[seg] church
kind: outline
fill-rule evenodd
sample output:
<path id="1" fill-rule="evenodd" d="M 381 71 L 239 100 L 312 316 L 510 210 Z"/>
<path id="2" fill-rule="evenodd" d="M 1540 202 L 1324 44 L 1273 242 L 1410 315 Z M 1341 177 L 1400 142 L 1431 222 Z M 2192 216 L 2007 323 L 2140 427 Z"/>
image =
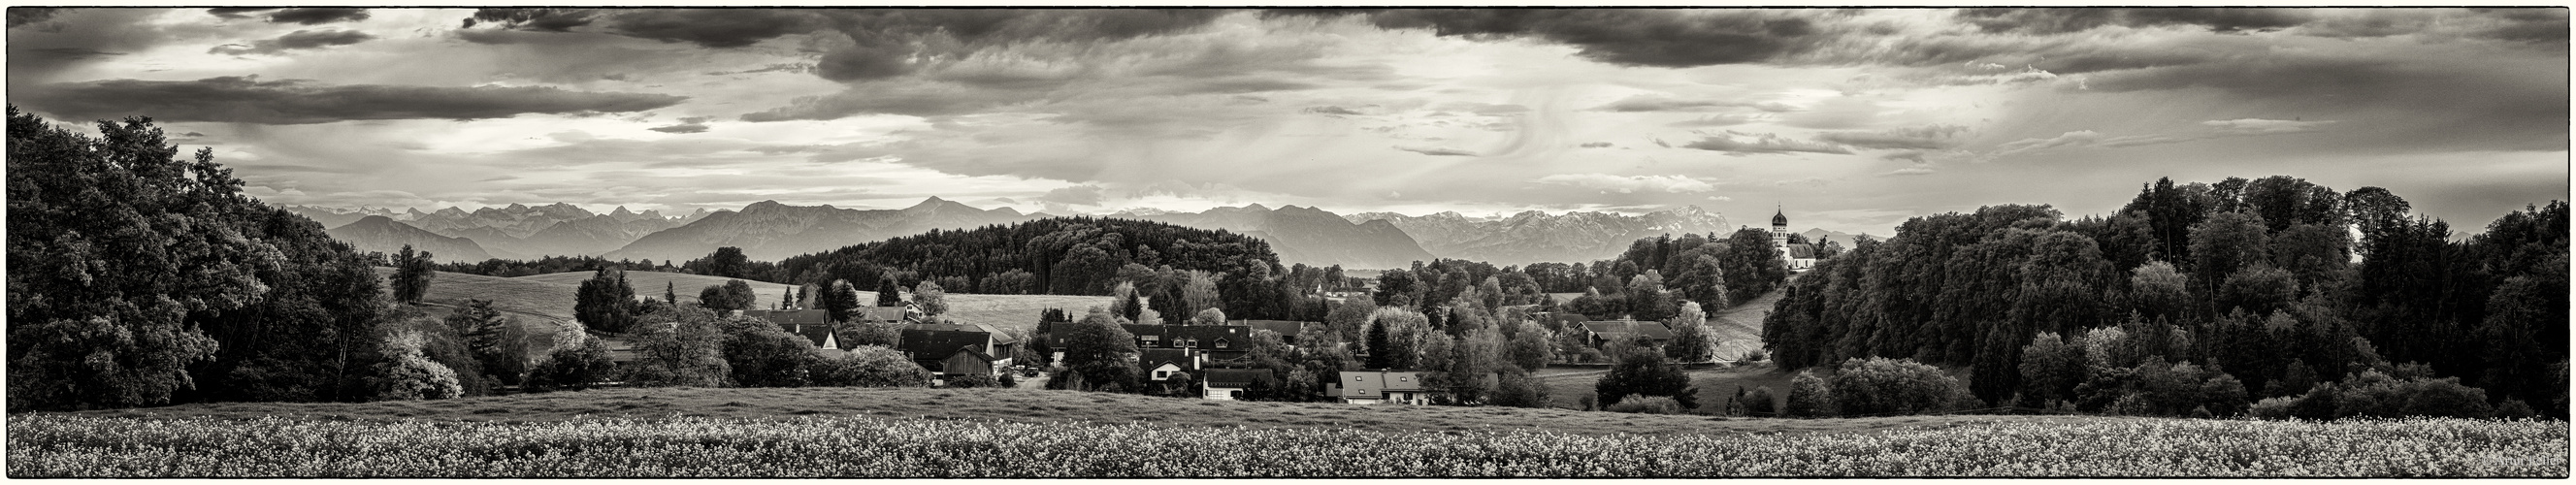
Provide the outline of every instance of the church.
<path id="1" fill-rule="evenodd" d="M 1772 220 L 1772 236 L 1775 252 L 1786 264 L 1792 272 L 1803 272 L 1813 268 L 1816 262 L 1817 251 L 1812 243 L 1799 243 L 1793 244 L 1789 242 L 1790 233 L 1787 219 L 1785 215 L 1785 209 L 1780 209 Z"/>

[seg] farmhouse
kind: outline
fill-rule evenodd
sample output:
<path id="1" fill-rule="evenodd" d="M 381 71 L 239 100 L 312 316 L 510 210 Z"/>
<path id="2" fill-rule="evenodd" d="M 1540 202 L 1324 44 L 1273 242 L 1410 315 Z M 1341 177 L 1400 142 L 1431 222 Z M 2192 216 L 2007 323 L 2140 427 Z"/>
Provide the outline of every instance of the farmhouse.
<path id="1" fill-rule="evenodd" d="M 1309 329 L 1325 329 L 1323 322 L 1312 322 L 1273 320 L 1235 320 L 1227 323 L 1231 325 L 1249 326 L 1252 330 L 1269 330 L 1279 335 L 1283 342 L 1292 345 L 1297 345 L 1297 337 L 1303 332 Z"/>
<path id="2" fill-rule="evenodd" d="M 816 351 L 827 355 L 847 350 L 840 344 L 837 334 L 837 327 L 829 321 L 829 314 L 824 310 L 742 310 L 741 316 L 764 319 L 791 333 L 804 337 L 811 342 Z"/>
<path id="3" fill-rule="evenodd" d="M 992 374 L 994 369 L 1012 365 L 1010 357 L 1020 342 L 1008 333 L 986 324 L 925 324 L 907 325 L 901 332 L 897 350 L 905 353 L 926 369 L 943 375 Z"/>
<path id="4" fill-rule="evenodd" d="M 1150 348 L 1140 350 L 1138 357 L 1138 367 L 1145 370 L 1148 380 L 1159 382 L 1172 378 L 1176 374 L 1185 372 L 1197 376 L 1206 362 L 1205 354 L 1193 352 L 1189 349 Z"/>
<path id="5" fill-rule="evenodd" d="M 1590 321 L 1582 323 L 1582 328 L 1587 334 L 1588 344 L 1597 347 L 1609 342 L 1641 335 L 1654 345 L 1665 345 L 1675 338 L 1670 328 L 1659 322 L 1645 322 L 1630 320 L 1618 321 Z"/>
<path id="6" fill-rule="evenodd" d="M 1366 404 L 1393 403 L 1419 405 L 1429 404 L 1434 392 L 1424 387 L 1421 373 L 1402 371 L 1341 371 L 1337 383 L 1327 385 L 1327 394 L 1347 404 Z"/>

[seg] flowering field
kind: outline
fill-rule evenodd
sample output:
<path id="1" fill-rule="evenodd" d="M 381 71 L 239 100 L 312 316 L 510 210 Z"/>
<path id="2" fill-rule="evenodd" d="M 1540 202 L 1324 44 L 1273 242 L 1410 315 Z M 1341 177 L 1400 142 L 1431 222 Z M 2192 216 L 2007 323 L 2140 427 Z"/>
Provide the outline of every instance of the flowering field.
<path id="1" fill-rule="evenodd" d="M 1993 422 L 1860 433 L 1627 435 L 1580 435 L 1522 432 L 1380 432 L 1315 429 L 1248 429 L 1135 424 L 1031 423 L 842 417 L 771 419 L 593 419 L 524 423 L 429 421 L 366 422 L 279 418 L 236 420 L 98 418 L 57 415 L 22 415 L 8 419 L 7 466 L 10 477 L 476 477 L 915 476 L 944 477 L 1172 476 L 1407 477 L 1498 476 L 2395 476 L 2567 477 L 2569 448 L 2566 423 L 2438 419 L 2317 423 L 2195 420 L 2105 420 L 2070 423 Z"/>

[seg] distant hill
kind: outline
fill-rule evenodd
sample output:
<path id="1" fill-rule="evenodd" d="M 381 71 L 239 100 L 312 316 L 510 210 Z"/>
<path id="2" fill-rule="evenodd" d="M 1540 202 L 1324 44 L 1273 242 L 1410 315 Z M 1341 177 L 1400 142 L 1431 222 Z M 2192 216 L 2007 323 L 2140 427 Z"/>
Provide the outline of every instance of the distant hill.
<path id="1" fill-rule="evenodd" d="M 1537 262 L 1584 262 L 1614 258 L 1637 239 L 1663 234 L 1724 234 L 1735 230 L 1722 215 L 1705 211 L 1694 205 L 1635 216 L 1605 212 L 1569 212 L 1557 216 L 1534 210 L 1497 218 L 1471 218 L 1452 211 L 1414 217 L 1381 211 L 1343 216 L 1351 222 L 1384 221 L 1412 236 L 1422 248 L 1439 257 L 1481 261 L 1501 265 L 1527 264 Z"/>
<path id="2" fill-rule="evenodd" d="M 1268 241 L 1283 264 L 1301 263 L 1317 267 L 1335 265 L 1351 268 L 1383 269 L 1409 267 L 1412 262 L 1433 260 L 1433 256 L 1405 231 L 1383 221 L 1350 221 L 1339 215 L 1315 208 L 1290 205 L 1274 210 L 1257 203 L 1242 207 L 1220 207 L 1197 213 L 1129 210 L 1109 216 L 1163 222 L 1188 227 L 1233 231 Z"/>
<path id="3" fill-rule="evenodd" d="M 417 216 L 410 224 L 440 234 L 474 239 L 498 255 L 520 259 L 552 255 L 569 256 L 599 256 L 618 249 L 646 235 L 693 222 L 710 214 L 702 210 L 687 217 L 669 218 L 652 209 L 638 214 L 620 206 L 607 215 L 596 214 L 571 204 L 558 203 L 533 207 L 517 204 L 502 208 L 487 207 L 469 213 L 453 207 Z"/>
<path id="4" fill-rule="evenodd" d="M 325 230 L 333 239 L 350 243 L 360 252 L 379 251 L 390 254 L 397 253 L 406 243 L 417 250 L 431 252 L 434 260 L 443 262 L 482 261 L 493 257 L 471 239 L 443 236 L 417 228 L 384 216 L 367 216 L 350 223 Z"/>
<path id="5" fill-rule="evenodd" d="M 400 214 L 386 209 L 372 208 L 345 209 L 310 206 L 280 205 L 276 207 L 313 220 L 326 228 L 343 226 L 369 216 L 384 216 L 398 220 L 403 220 Z"/>
<path id="6" fill-rule="evenodd" d="M 752 260 L 776 261 L 794 255 L 822 252 L 847 246 L 940 229 L 961 229 L 1033 219 L 1010 208 L 982 210 L 933 196 L 912 207 L 894 210 L 864 210 L 835 208 L 831 206 L 790 206 L 770 200 L 752 204 L 740 211 L 716 212 L 689 224 L 649 234 L 603 256 L 610 259 L 645 259 L 683 261 L 705 256 L 720 247 L 739 247 Z"/>

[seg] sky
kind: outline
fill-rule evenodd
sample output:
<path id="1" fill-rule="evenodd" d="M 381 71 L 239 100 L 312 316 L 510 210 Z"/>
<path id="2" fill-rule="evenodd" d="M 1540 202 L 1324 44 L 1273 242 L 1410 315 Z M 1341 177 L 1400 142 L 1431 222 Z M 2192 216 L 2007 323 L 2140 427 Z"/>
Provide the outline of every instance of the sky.
<path id="1" fill-rule="evenodd" d="M 726 209 L 757 202 L 897 209 L 933 196 L 975 205 L 1065 214 L 1144 208 L 1191 211 L 1256 203 L 1412 214 L 1595 210 L 1635 213 L 1693 204 L 1751 225 L 1782 208 L 1797 226 L 1886 235 L 1906 218 L 2008 203 L 2051 204 L 2072 216 L 2110 213 L 2159 176 L 2186 182 L 2288 174 L 2339 190 L 2382 186 L 2468 233 L 2508 211 L 2569 196 L 2569 23 L 2566 9 L 2042 9 L 1338 10 L 218 9 L 8 9 L 7 98 L 20 109 L 68 125 L 146 114 L 187 150 L 205 147 L 271 204 L 433 209 L 565 202 L 600 211 Z"/>

